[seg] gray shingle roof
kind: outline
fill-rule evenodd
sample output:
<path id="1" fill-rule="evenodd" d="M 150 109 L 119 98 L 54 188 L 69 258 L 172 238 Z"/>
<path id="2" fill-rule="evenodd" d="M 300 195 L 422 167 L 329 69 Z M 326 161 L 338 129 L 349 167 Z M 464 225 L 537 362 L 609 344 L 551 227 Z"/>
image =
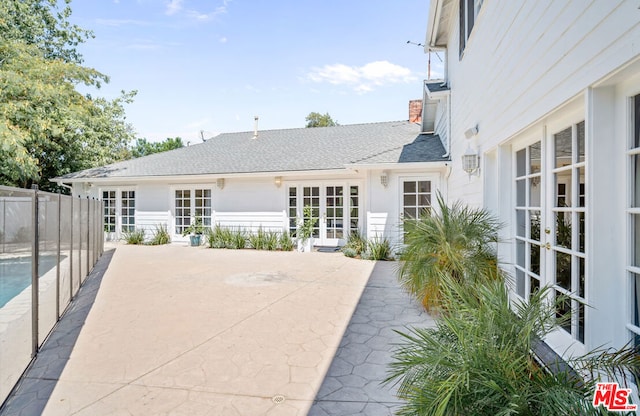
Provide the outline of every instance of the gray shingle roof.
<path id="1" fill-rule="evenodd" d="M 196 145 L 69 174 L 56 179 L 122 178 L 160 176 L 300 171 L 342 169 L 348 164 L 395 163 L 442 161 L 445 151 L 437 135 L 420 135 L 420 126 L 406 121 L 396 121 L 331 127 L 272 130 L 259 131 L 257 139 L 253 139 L 253 132 L 224 133 Z"/>

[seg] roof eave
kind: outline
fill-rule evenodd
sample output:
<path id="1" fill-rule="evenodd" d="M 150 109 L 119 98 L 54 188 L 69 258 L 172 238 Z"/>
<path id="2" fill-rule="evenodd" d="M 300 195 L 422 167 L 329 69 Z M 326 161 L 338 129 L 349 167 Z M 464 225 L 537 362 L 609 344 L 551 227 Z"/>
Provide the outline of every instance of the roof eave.
<path id="1" fill-rule="evenodd" d="M 442 6 L 443 0 L 432 0 L 430 3 L 426 37 L 424 50 L 427 54 L 431 48 L 438 47 L 437 42 L 437 37 L 441 14 L 442 10 Z"/>
<path id="2" fill-rule="evenodd" d="M 213 179 L 220 178 L 270 177 L 279 176 L 309 176 L 342 173 L 351 173 L 352 169 L 344 168 L 313 170 L 281 171 L 257 172 L 223 173 L 196 174 L 192 175 L 185 174 L 179 175 L 136 176 L 120 177 L 101 177 L 63 178 L 59 177 L 50 179 L 50 181 L 60 184 L 89 183 L 133 183 L 156 182 L 182 183 L 187 182 L 196 182 L 209 181 Z"/>
<path id="3" fill-rule="evenodd" d="M 376 170 L 399 169 L 421 169 L 440 170 L 446 168 L 451 162 L 447 160 L 442 160 L 440 161 L 412 162 L 398 162 L 376 163 L 354 163 L 345 165 L 348 169 L 356 170 L 360 169 L 365 170 Z"/>

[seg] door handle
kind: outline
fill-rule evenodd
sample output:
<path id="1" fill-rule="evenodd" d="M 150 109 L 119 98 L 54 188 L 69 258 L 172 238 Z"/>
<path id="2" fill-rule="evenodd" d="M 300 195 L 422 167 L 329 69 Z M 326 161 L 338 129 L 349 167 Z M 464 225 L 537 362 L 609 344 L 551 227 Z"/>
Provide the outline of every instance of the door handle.
<path id="1" fill-rule="evenodd" d="M 544 246 L 547 250 L 550 250 L 551 249 L 551 245 L 548 241 Z"/>

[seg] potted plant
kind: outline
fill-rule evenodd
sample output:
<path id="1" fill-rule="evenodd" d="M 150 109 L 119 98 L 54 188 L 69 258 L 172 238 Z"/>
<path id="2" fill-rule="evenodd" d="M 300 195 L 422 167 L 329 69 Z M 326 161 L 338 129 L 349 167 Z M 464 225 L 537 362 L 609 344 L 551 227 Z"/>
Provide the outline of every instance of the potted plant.
<path id="1" fill-rule="evenodd" d="M 205 228 L 200 217 L 196 217 L 192 219 L 191 223 L 188 227 L 183 230 L 183 236 L 189 235 L 190 241 L 190 246 L 201 246 L 201 241 L 202 235 L 205 230 Z"/>
<path id="2" fill-rule="evenodd" d="M 303 209 L 303 218 L 298 220 L 298 227 L 297 234 L 298 238 L 297 243 L 298 247 L 298 251 L 303 252 L 311 252 L 313 247 L 313 235 L 315 220 L 312 215 L 312 207 L 307 205 Z"/>

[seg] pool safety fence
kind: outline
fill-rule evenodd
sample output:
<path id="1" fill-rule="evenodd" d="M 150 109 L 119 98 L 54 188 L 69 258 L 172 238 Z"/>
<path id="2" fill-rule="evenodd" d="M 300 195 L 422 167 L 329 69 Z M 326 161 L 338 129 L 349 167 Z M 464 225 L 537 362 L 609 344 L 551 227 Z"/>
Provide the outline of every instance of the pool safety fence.
<path id="1" fill-rule="evenodd" d="M 41 191 L 0 186 L 0 404 L 4 402 L 70 303 L 104 251 L 103 240 L 103 201 L 83 197 L 74 197 Z"/>

